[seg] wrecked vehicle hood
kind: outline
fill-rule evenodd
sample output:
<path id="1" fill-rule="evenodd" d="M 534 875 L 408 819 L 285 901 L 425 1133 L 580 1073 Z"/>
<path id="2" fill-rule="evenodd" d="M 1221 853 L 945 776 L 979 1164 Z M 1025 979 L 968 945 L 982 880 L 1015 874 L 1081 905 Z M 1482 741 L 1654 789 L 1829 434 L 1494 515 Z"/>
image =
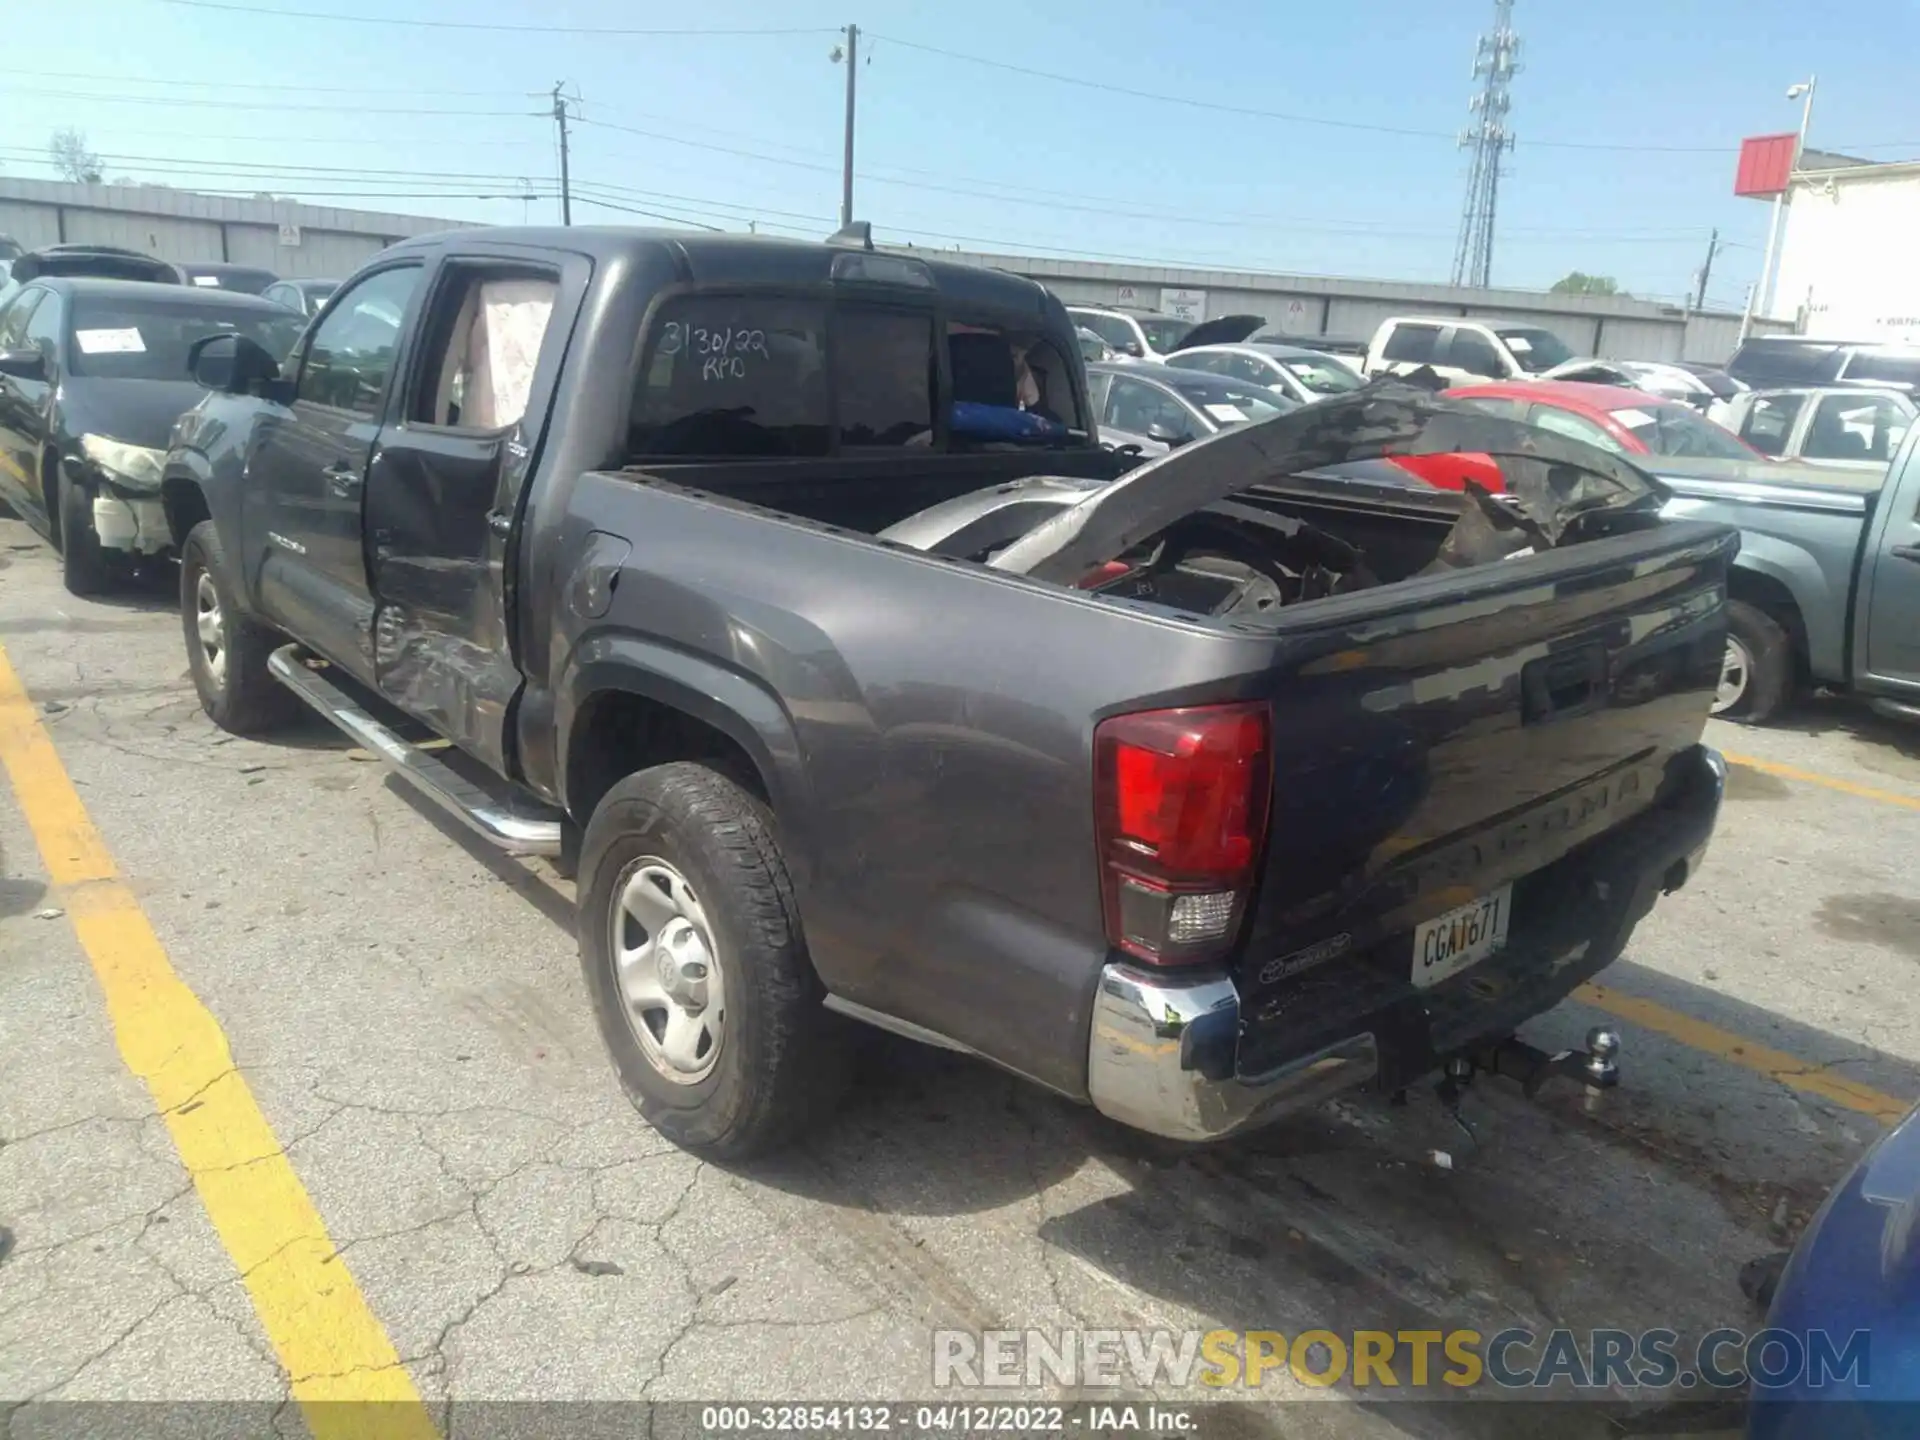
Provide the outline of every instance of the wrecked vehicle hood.
<path id="1" fill-rule="evenodd" d="M 1549 431 L 1494 416 L 1466 402 L 1452 401 L 1398 380 L 1384 380 L 1256 424 L 1233 427 L 1148 462 L 1035 527 L 988 562 L 995 568 L 1066 585 L 1192 513 L 1244 491 L 1307 471 L 1398 456 L 1468 453 L 1492 456 L 1503 472 L 1508 496 L 1498 501 L 1476 484 L 1468 483 L 1468 495 L 1501 526 L 1517 523 L 1550 546 L 1592 511 L 1657 510 L 1668 497 L 1660 482 L 1618 455 Z"/>
<path id="2" fill-rule="evenodd" d="M 1202 322 L 1184 336 L 1171 353 L 1204 345 L 1239 343 L 1267 325 L 1264 317 L 1252 315 L 1230 315 Z"/>

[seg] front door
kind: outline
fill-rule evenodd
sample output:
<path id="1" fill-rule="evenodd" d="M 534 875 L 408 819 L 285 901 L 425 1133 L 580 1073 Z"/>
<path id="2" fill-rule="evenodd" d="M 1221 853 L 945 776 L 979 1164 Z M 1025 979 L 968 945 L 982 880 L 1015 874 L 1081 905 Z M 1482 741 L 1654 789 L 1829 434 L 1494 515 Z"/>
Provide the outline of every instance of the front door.
<path id="1" fill-rule="evenodd" d="M 1867 688 L 1920 700 L 1920 436 L 1914 442 L 1905 444 L 1889 472 L 1877 504 L 1862 565 L 1860 619 L 1855 648 Z"/>
<path id="2" fill-rule="evenodd" d="M 422 338 L 418 363 L 409 365 L 410 382 L 394 404 L 367 476 L 366 530 L 375 604 L 374 647 L 376 684 L 388 698 L 497 770 L 508 771 L 507 715 L 520 683 L 504 597 L 522 487 L 537 451 L 569 318 L 586 284 L 585 261 L 574 262 L 577 272 L 479 248 L 448 260 L 436 272 L 417 331 Z"/>
<path id="3" fill-rule="evenodd" d="M 372 601 L 363 558 L 361 513 L 367 470 L 374 451 L 410 303 L 422 271 L 417 261 L 376 271 L 346 290 L 316 326 L 302 352 L 292 402 L 257 426 L 248 460 L 258 523 L 246 525 L 249 560 L 258 564 L 260 602 L 272 618 L 363 679 L 372 678 L 371 641 Z"/>

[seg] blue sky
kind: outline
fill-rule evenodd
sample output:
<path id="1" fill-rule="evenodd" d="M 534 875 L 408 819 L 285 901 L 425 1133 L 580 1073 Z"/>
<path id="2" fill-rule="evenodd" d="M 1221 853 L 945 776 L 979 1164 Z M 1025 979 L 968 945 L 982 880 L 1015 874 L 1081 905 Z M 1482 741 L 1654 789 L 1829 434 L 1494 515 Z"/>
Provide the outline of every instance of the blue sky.
<path id="1" fill-rule="evenodd" d="M 584 195 L 576 221 L 637 220 L 614 204 L 728 227 L 823 235 L 837 222 L 844 71 L 827 58 L 841 24 L 862 26 L 856 210 L 882 237 L 943 246 L 1152 260 L 1343 276 L 1444 279 L 1450 269 L 1466 167 L 1450 138 L 1465 123 L 1474 36 L 1490 21 L 1492 1 L 1358 0 L 1339 6 L 1288 0 L 1199 0 L 1179 8 L 1136 0 L 708 0 L 697 6 L 642 0 L 230 0 L 67 0 L 9 8 L 7 84 L 0 86 L 0 174 L 49 177 L 45 141 L 57 126 L 78 126 L 114 176 L 472 220 L 555 219 L 553 126 L 537 93 L 562 80 L 579 99 L 572 169 Z M 1920 157 L 1912 61 L 1920 51 L 1920 6 L 1871 0 L 1842 22 L 1817 20 L 1802 0 L 1518 0 L 1514 22 L 1524 42 L 1511 119 L 1519 138 L 1503 186 L 1494 283 L 1542 288 L 1571 269 L 1611 275 L 1635 293 L 1677 297 L 1690 283 L 1714 225 L 1731 244 L 1716 260 L 1709 298 L 1736 308 L 1760 262 L 1768 209 L 1729 194 L 1739 138 L 1798 124 L 1786 85 L 1819 74 L 1811 142 L 1886 159 Z M 779 34 L 585 34 L 549 27 L 803 31 Z M 1203 103 L 1174 103 L 1064 83 L 1022 69 Z M 437 20 L 443 28 L 323 19 L 340 15 Z"/>

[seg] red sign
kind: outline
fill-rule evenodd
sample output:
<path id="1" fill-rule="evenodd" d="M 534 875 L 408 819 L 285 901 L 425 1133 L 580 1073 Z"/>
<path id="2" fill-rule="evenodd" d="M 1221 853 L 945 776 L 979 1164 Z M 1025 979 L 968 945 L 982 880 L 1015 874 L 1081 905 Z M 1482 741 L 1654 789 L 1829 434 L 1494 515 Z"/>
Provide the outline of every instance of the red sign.
<path id="1" fill-rule="evenodd" d="M 1786 192 L 1794 162 L 1798 136 L 1794 132 L 1750 137 L 1742 141 L 1734 191 L 1736 196 L 1769 199 Z"/>

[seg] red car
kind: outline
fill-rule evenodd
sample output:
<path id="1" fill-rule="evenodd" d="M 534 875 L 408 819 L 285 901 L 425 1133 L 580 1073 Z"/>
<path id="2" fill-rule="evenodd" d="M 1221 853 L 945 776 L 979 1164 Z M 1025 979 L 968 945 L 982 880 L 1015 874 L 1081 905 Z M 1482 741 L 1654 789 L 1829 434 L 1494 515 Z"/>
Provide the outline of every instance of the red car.
<path id="1" fill-rule="evenodd" d="M 1457 387 L 1444 392 L 1448 398 L 1466 400 L 1503 417 L 1528 423 L 1617 452 L 1634 455 L 1750 460 L 1765 458 L 1739 438 L 1686 405 L 1619 386 L 1571 382 L 1539 381 L 1494 383 Z M 1397 457 L 1395 462 L 1436 487 L 1459 490 L 1469 476 L 1494 492 L 1503 489 L 1496 465 L 1484 455 Z"/>

